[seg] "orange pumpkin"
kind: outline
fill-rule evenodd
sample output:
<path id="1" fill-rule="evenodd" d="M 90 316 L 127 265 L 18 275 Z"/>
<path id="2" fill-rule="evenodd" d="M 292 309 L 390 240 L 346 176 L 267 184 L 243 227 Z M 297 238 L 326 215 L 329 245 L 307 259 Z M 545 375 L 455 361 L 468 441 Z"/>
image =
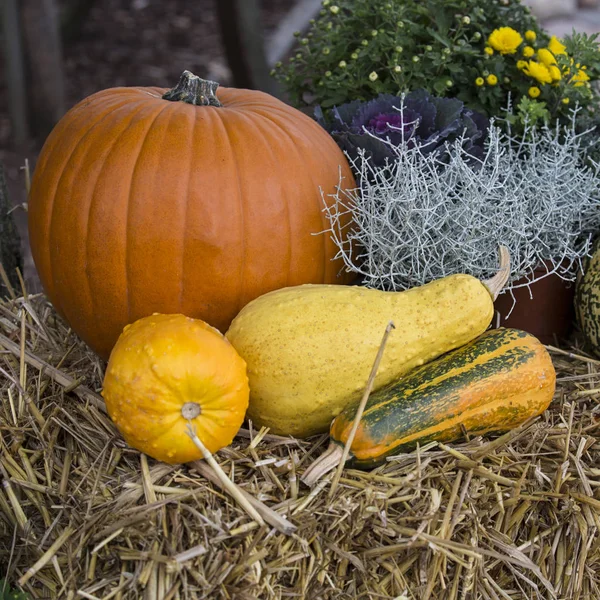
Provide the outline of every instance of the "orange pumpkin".
<path id="1" fill-rule="evenodd" d="M 124 326 L 151 313 L 182 313 L 205 321 L 223 332 L 245 304 L 271 290 L 304 283 L 350 283 L 350 275 L 345 272 L 331 237 L 323 232 L 329 226 L 324 211 L 339 183 L 343 189 L 356 186 L 347 160 L 330 135 L 308 116 L 261 91 L 223 88 L 185 72 L 177 87 L 170 91 L 155 87 L 122 87 L 103 90 L 81 101 L 60 120 L 45 142 L 32 179 L 28 214 L 31 251 L 44 289 L 59 314 L 92 349 L 106 359 Z"/>
<path id="2" fill-rule="evenodd" d="M 155 314 L 141 319 L 125 327 L 111 353 L 105 374 L 102 393 L 110 416 L 128 444 L 154 458 L 172 464 L 201 459 L 202 455 L 185 431 L 190 420 L 203 444 L 213 453 L 231 443 L 242 424 L 249 401 L 249 388 L 245 362 L 220 332 L 202 321 L 179 315 L 167 315 Z"/>

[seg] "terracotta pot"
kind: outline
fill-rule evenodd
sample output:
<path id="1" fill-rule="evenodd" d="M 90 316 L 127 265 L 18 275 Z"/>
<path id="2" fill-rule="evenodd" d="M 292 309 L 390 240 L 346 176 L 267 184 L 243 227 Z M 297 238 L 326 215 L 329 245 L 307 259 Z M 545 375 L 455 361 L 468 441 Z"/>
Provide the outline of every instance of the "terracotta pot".
<path id="1" fill-rule="evenodd" d="M 535 336 L 544 344 L 554 344 L 559 340 L 568 337 L 572 329 L 574 321 L 574 304 L 575 282 L 566 282 L 556 274 L 552 274 L 530 285 L 531 293 L 527 287 L 514 289 L 512 293 L 506 292 L 500 295 L 495 302 L 496 314 L 494 318 L 493 327 L 509 327 L 523 330 Z M 536 276 L 542 275 L 547 272 L 543 267 L 535 271 Z M 518 284 L 524 282 L 519 279 Z M 513 294 L 515 301 L 513 308 Z"/>

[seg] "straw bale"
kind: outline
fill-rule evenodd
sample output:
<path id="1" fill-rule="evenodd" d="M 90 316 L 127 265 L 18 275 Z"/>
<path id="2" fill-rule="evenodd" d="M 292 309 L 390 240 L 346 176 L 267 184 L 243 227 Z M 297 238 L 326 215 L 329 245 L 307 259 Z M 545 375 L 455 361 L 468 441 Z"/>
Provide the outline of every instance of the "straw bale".
<path id="1" fill-rule="evenodd" d="M 326 434 L 305 441 L 275 436 L 246 424 L 231 446 L 214 455 L 222 469 L 255 504 L 263 504 L 296 527 L 285 534 L 275 518 L 260 526 L 231 496 L 206 461 L 177 466 L 159 463 L 126 446 L 106 413 L 100 394 L 104 364 L 69 330 L 42 295 L 18 297 L 0 302 L 0 565 L 6 565 L 7 578 L 34 598 L 73 599 L 316 599 L 505 600 L 545 598 L 600 599 L 600 403 L 600 363 L 579 347 L 549 347 L 558 375 L 557 392 L 548 412 L 523 427 L 499 437 L 465 439 L 452 444 L 430 444 L 410 454 L 397 455 L 370 473 L 345 468 L 330 498 L 332 472 L 310 490 L 299 481 L 304 469 L 328 447 Z"/>

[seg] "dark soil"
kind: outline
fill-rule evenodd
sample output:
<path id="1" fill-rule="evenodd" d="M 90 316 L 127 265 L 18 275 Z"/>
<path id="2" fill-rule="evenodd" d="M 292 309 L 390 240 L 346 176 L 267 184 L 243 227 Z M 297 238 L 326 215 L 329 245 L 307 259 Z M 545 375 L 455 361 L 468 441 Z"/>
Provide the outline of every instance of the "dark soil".
<path id="1" fill-rule="evenodd" d="M 216 74 L 222 84 L 228 84 L 229 74 L 219 33 L 215 7 L 218 0 L 97 0 L 78 40 L 70 44 L 65 52 L 69 99 L 75 101 L 105 87 L 136 85 L 173 85 L 185 67 L 200 76 Z M 272 31 L 293 3 L 288 0 L 263 0 L 262 18 L 266 36 Z"/>
<path id="2" fill-rule="evenodd" d="M 136 85 L 150 85 L 170 87 L 176 83 L 182 71 L 187 69 L 201 76 L 217 80 L 223 85 L 231 84 L 231 78 L 218 28 L 215 0 L 96 0 L 83 24 L 70 33 L 63 50 L 67 90 L 67 109 L 94 92 L 110 87 Z M 33 140 L 24 148 L 15 148 L 11 143 L 4 64 L 0 60 L 0 161 L 5 165 L 12 203 L 17 206 L 26 201 L 23 166 L 27 158 L 32 169 L 44 139 Z M 266 37 L 276 28 L 281 19 L 294 4 L 294 0 L 262 0 L 262 20 Z M 28 253 L 25 211 L 19 208 L 14 212 L 21 236 L 24 251 Z M 26 279 L 31 286 L 37 287 L 30 257 L 26 256 Z M 58 0 L 59 7 L 64 8 L 65 0 Z"/>
<path id="3" fill-rule="evenodd" d="M 114 86 L 145 85 L 171 86 L 176 83 L 183 69 L 188 69 L 201 76 L 215 76 L 223 86 L 230 83 L 230 75 L 219 33 L 215 7 L 217 0 L 95 0 L 84 23 L 69 34 L 63 49 L 67 90 L 67 108 L 96 91 Z M 262 20 L 266 38 L 270 35 L 293 4 L 293 0 L 262 0 Z M 4 64 L 0 60 L 0 149 L 5 150 L 10 147 L 10 124 L 7 112 L 7 100 Z M 59 6 L 64 7 L 67 0 L 59 0 Z"/>

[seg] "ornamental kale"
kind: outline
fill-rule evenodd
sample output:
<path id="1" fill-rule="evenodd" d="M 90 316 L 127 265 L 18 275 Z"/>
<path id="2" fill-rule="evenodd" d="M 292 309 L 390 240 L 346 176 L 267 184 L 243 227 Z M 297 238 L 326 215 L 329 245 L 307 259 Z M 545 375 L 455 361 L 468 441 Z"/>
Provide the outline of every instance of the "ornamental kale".
<path id="1" fill-rule="evenodd" d="M 459 99 L 436 97 L 421 89 L 399 97 L 391 94 L 381 94 L 367 102 L 356 100 L 324 112 L 319 105 L 315 110 L 315 118 L 330 134 L 354 163 L 358 158 L 360 149 L 364 150 L 373 167 L 383 167 L 388 160 L 393 161 L 396 155 L 394 147 L 404 143 L 410 148 L 418 145 L 425 155 L 436 151 L 441 162 L 447 162 L 449 156 L 447 146 L 455 144 L 459 139 L 464 150 L 471 157 L 482 158 L 489 122 L 486 116 L 467 108 Z"/>

